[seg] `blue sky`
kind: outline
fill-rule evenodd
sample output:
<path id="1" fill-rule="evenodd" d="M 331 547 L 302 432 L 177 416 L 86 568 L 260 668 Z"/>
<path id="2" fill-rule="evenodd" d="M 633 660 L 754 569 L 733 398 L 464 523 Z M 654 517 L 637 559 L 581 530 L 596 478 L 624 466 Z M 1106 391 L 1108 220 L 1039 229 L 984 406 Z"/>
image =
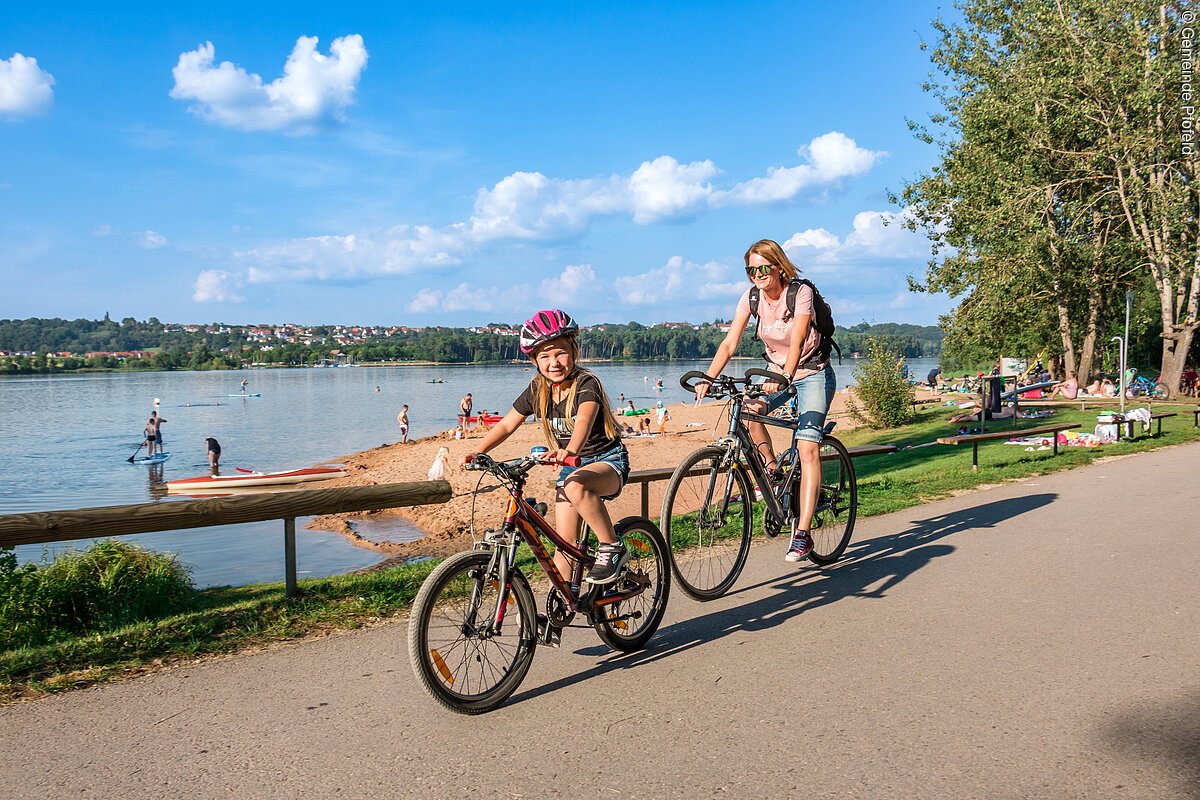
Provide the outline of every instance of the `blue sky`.
<path id="1" fill-rule="evenodd" d="M 838 322 L 933 322 L 954 304 L 947 297 L 909 294 L 904 276 L 922 271 L 929 244 L 890 221 L 902 214 L 885 196 L 932 166 L 937 153 L 911 138 L 905 118 L 924 119 L 935 105 L 921 89 L 930 65 L 918 45 L 933 38 L 929 20 L 954 9 L 929 3 L 865 3 L 852 9 L 817 3 L 527 3 L 263 4 L 92 4 L 7 7 L 0 28 L 0 317 L 150 317 L 183 322 L 344 322 L 459 325 L 520 320 L 539 307 L 561 305 L 585 322 L 703 320 L 729 316 L 745 283 L 741 254 L 758 238 L 776 238 L 829 298 Z"/>

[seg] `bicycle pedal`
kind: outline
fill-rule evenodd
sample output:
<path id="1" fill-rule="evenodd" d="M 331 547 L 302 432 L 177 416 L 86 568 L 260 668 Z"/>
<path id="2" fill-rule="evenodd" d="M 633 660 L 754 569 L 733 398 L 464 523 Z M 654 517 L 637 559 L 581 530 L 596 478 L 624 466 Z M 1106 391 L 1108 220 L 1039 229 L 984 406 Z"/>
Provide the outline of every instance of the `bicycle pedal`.
<path id="1" fill-rule="evenodd" d="M 561 640 L 561 629 L 551 624 L 548 618 L 543 615 L 538 615 L 539 644 L 553 648 L 559 648 Z"/>

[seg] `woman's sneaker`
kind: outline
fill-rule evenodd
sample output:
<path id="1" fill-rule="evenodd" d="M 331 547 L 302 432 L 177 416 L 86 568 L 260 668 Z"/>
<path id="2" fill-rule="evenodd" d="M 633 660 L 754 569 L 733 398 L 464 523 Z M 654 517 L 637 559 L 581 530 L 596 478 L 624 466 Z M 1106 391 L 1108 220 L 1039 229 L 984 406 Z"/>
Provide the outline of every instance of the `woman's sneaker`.
<path id="1" fill-rule="evenodd" d="M 589 583 L 603 585 L 615 581 L 621 574 L 629 560 L 629 552 L 623 543 L 619 542 L 615 544 L 602 544 L 598 547 L 596 559 L 586 579 Z"/>
<path id="2" fill-rule="evenodd" d="M 785 561 L 790 562 L 799 562 L 806 558 L 810 553 L 813 547 L 813 541 L 809 531 L 801 530 L 797 530 L 792 535 L 790 545 L 785 557 Z"/>

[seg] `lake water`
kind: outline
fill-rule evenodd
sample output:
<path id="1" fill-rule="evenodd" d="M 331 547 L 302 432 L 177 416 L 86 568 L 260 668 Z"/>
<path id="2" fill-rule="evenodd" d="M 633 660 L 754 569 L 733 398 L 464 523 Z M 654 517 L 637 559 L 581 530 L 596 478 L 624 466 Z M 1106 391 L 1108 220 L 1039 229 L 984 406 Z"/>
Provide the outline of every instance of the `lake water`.
<path id="1" fill-rule="evenodd" d="M 116 373 L 0 378 L 0 514 L 149 502 L 167 502 L 159 483 L 207 473 L 204 439 L 210 435 L 221 441 L 223 471 L 239 467 L 270 471 L 336 462 L 340 456 L 399 440 L 396 416 L 403 402 L 410 405 L 410 437 L 423 437 L 454 426 L 461 396 L 471 391 L 475 408 L 506 412 L 532 375 L 519 365 L 446 365 L 196 372 Z M 129 539 L 150 549 L 175 552 L 189 566 L 197 586 L 233 585 L 284 578 L 281 521 L 136 535 Z M 591 364 L 614 401 L 621 392 L 638 407 L 651 406 L 658 399 L 676 403 L 688 396 L 678 385 L 678 377 L 688 370 L 706 368 L 707 362 L 678 362 Z M 297 520 L 298 570 L 302 578 L 338 574 L 378 562 L 379 554 L 354 546 L 336 534 L 304 530 Z M 137 447 L 154 399 L 158 398 L 168 462 L 153 467 L 130 465 L 125 460 Z M 22 561 L 37 561 L 73 544 L 19 546 L 16 553 Z M 911 374 L 922 377 L 937 361 L 910 359 Z M 261 397 L 231 397 L 244 377 Z M 853 383 L 853 363 L 848 360 L 839 370 L 838 386 Z M 421 534 L 399 522 L 390 539 L 415 538 Z M 659 393 L 652 386 L 660 375 L 667 385 Z M 758 364 L 738 361 L 741 368 Z"/>

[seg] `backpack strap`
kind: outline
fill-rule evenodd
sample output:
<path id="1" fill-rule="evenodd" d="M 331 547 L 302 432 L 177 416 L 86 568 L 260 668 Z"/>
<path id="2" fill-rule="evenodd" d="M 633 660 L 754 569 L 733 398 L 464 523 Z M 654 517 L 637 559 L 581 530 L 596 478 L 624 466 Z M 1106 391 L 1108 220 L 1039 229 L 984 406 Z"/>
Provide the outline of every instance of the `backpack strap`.
<path id="1" fill-rule="evenodd" d="M 789 283 L 786 292 L 786 308 L 784 318 L 785 322 L 791 320 L 795 314 L 796 299 L 799 289 L 804 285 L 808 285 L 810 289 L 815 292 L 815 287 L 811 282 L 804 279 L 794 278 Z"/>
<path id="2" fill-rule="evenodd" d="M 755 326 L 752 338 L 753 341 L 760 341 L 759 330 L 759 326 L 760 322 L 758 312 L 760 297 L 760 292 L 757 285 L 752 285 L 749 291 L 748 297 L 750 314 L 755 319 Z"/>

